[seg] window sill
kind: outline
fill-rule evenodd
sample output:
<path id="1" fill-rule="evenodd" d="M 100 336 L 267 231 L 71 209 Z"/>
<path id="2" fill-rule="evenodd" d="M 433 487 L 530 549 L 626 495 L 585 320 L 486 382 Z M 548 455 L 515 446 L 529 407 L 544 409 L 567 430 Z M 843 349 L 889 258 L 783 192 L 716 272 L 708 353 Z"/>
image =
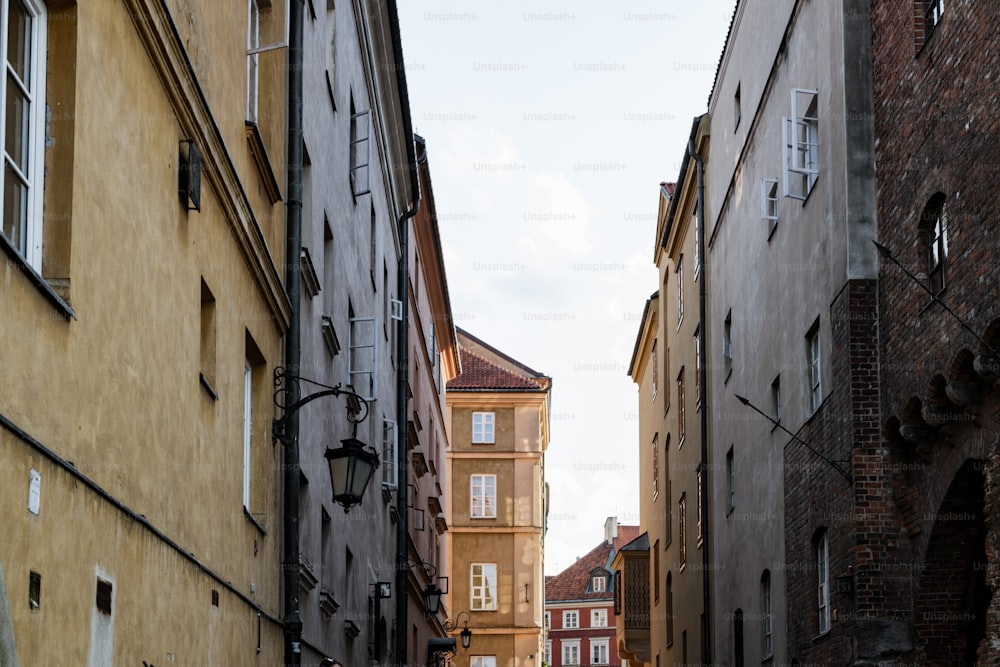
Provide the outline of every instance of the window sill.
<path id="1" fill-rule="evenodd" d="M 261 177 L 271 205 L 282 201 L 279 183 L 266 150 L 257 122 L 245 121 L 246 134 L 249 147 L 255 164 Z"/>
<path id="2" fill-rule="evenodd" d="M 762 664 L 768 664 L 773 662 L 773 657 L 774 659 L 773 653 L 762 658 L 761 661 Z"/>
<path id="3" fill-rule="evenodd" d="M 262 535 L 266 536 L 267 532 L 261 523 L 250 513 L 248 509 L 244 506 L 243 508 L 244 514 L 246 518 Z"/>
<path id="4" fill-rule="evenodd" d="M 199 380 L 201 385 L 205 390 L 213 402 L 218 401 L 218 395 L 216 391 L 205 375 L 203 373 L 199 373 Z"/>
<path id="5" fill-rule="evenodd" d="M 55 308 L 64 319 L 78 319 L 74 310 L 52 287 L 24 258 L 13 246 L 2 232 L 0 234 L 0 245 L 9 257 L 10 261 L 20 272 L 24 274 L 27 278 L 50 304 Z"/>
<path id="6" fill-rule="evenodd" d="M 821 641 L 827 639 L 831 634 L 832 628 L 831 628 L 813 637 L 811 640 L 813 642 Z"/>

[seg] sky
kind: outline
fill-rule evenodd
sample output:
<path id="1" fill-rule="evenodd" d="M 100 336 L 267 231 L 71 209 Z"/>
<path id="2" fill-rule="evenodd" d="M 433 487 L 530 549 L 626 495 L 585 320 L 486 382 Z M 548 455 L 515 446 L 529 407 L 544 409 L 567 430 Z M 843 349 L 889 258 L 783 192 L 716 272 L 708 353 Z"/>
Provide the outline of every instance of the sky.
<path id="1" fill-rule="evenodd" d="M 660 181 L 676 181 L 693 119 L 705 111 L 735 0 L 616 0 L 510 0 L 503 2 L 432 0 L 406 0 L 398 5 L 413 127 L 426 141 L 455 324 L 553 380 L 550 440 L 545 461 L 550 493 L 549 527 L 545 549 L 545 574 L 559 573 L 602 541 L 605 518 L 616 515 L 620 524 L 639 524 L 637 387 L 627 374 L 644 304 L 659 284 L 653 258 Z"/>

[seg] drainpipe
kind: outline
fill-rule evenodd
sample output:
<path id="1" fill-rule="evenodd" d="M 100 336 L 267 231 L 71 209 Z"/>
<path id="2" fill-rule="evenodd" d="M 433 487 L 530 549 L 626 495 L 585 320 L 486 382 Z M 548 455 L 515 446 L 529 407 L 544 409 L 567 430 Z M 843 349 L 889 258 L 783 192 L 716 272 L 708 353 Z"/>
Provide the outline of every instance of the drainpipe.
<path id="1" fill-rule="evenodd" d="M 290 322 L 285 338 L 285 368 L 293 375 L 299 375 L 301 351 L 300 305 L 301 279 L 300 267 L 302 211 L 303 111 L 303 0 L 289 0 L 288 76 L 287 143 L 287 181 L 285 275 L 286 289 L 291 308 Z M 299 611 L 298 585 L 299 571 L 299 450 L 298 446 L 299 424 L 298 414 L 290 414 L 286 423 L 287 445 L 284 449 L 283 482 L 283 555 L 282 560 L 284 608 L 283 622 L 285 643 L 284 662 L 288 667 L 297 667 L 301 660 L 302 620 Z M 299 399 L 296 382 L 289 382 L 287 386 L 286 406 Z"/>
<path id="2" fill-rule="evenodd" d="M 707 336 L 707 311 L 706 300 L 708 272 L 705 257 L 704 172 L 703 160 L 695 147 L 693 136 L 688 141 L 688 155 L 696 162 L 697 170 L 698 245 L 698 260 L 701 272 L 699 283 L 699 331 L 698 344 L 700 349 L 701 361 L 699 372 L 699 400 L 701 405 L 700 416 L 701 470 L 702 478 L 700 503 L 702 508 L 703 534 L 702 562 L 703 566 L 703 624 L 702 629 L 703 659 L 706 664 L 711 664 L 711 649 L 710 632 L 711 628 L 709 539 L 710 533 L 708 495 L 708 421 L 706 344 Z M 700 116 L 696 122 L 691 135 L 695 135 L 699 124 Z"/>
<path id="3" fill-rule="evenodd" d="M 395 587 L 396 627 L 394 665 L 407 665 L 407 637 L 409 632 L 408 613 L 408 556 L 407 469 L 407 426 L 408 404 L 407 392 L 408 374 L 408 287 L 409 219 L 418 213 L 420 201 L 420 190 L 413 129 L 409 106 L 397 5 L 395 0 L 389 0 L 387 5 L 392 35 L 396 77 L 407 149 L 407 164 L 413 201 L 411 207 L 400 215 L 398 222 L 398 233 L 400 241 L 400 253 L 397 276 L 397 295 L 402 304 L 402 316 L 397 329 L 397 415 L 396 566 Z"/>

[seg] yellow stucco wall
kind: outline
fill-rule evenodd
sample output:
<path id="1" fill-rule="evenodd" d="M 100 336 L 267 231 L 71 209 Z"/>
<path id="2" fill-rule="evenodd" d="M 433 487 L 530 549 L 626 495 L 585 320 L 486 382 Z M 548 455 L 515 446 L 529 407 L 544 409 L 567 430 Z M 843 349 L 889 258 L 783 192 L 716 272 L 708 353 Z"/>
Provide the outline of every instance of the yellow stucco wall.
<path id="1" fill-rule="evenodd" d="M 44 460 L 9 429 L 0 428 L 0 505 L 9 519 L 0 551 L 21 664 L 86 664 L 97 568 L 115 580 L 114 648 L 116 660 L 153 663 L 208 664 L 271 664 L 280 659 L 281 633 L 263 621 L 263 652 L 257 656 L 257 610 L 215 582 L 221 606 L 211 607 L 212 578 L 178 552 L 191 552 L 203 565 L 274 616 L 279 611 L 280 451 L 270 439 L 274 366 L 281 363 L 281 336 L 288 313 L 275 303 L 277 268 L 283 260 L 283 207 L 267 199 L 247 145 L 243 114 L 245 99 L 245 1 L 172 4 L 174 25 L 184 44 L 193 46 L 194 32 L 203 31 L 199 84 L 210 107 L 195 111 L 197 87 L 166 80 L 172 67 L 184 73 L 187 65 L 141 30 L 173 39 L 168 18 L 136 12 L 160 7 L 158 2 L 127 0 L 123 3 L 51 3 L 48 100 L 55 120 L 49 132 L 44 207 L 45 243 L 42 274 L 71 305 L 77 318 L 67 320 L 7 255 L 0 264 L 0 339 L 5 347 L 0 414 L 53 451 L 176 543 L 172 548 L 101 497 Z M 200 117 L 212 118 L 224 143 L 203 146 L 202 211 L 185 211 L 178 198 L 179 142 L 195 130 L 216 136 Z M 253 371 L 251 511 L 259 527 L 245 516 L 242 499 L 244 362 L 250 337 L 259 354 Z M 262 133 L 270 147 L 280 148 L 284 86 L 283 68 L 262 65 Z M 217 401 L 201 385 L 201 280 L 215 296 L 215 357 L 210 369 Z M 41 516 L 27 513 L 28 467 L 42 469 Z M 43 609 L 27 614 L 28 569 L 43 574 Z"/>

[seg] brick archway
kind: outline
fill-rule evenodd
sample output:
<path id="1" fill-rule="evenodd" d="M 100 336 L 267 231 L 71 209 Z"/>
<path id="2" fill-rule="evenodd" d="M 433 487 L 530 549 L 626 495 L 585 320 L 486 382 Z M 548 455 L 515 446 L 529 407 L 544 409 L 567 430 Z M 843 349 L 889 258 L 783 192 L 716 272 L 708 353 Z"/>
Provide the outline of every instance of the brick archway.
<path id="1" fill-rule="evenodd" d="M 954 477 L 938 510 L 933 517 L 933 527 L 919 576 L 914 618 L 917 646 L 930 664 L 951 665 L 975 665 L 977 652 L 986 635 L 986 618 L 992 592 L 987 585 L 987 566 L 985 508 L 985 481 L 983 460 L 968 459 Z"/>

